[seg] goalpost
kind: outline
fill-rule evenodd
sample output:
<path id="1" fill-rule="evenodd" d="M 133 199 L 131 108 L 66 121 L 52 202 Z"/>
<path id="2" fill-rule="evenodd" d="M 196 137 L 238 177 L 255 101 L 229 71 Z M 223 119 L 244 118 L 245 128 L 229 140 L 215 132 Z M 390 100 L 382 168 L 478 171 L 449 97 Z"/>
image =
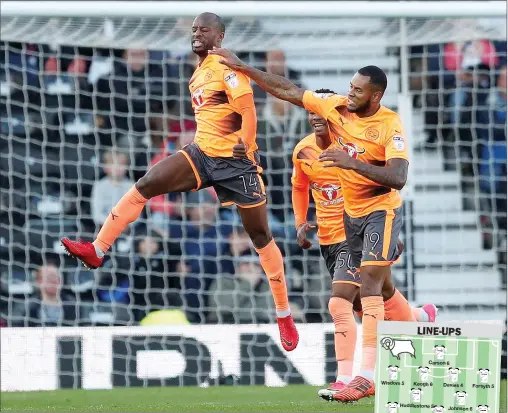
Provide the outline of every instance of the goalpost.
<path id="1" fill-rule="evenodd" d="M 283 65 L 284 74 L 309 89 L 330 88 L 343 95 L 355 70 L 370 63 L 380 66 L 389 75 L 384 104 L 400 113 L 406 130 L 411 162 L 408 184 L 404 191 L 406 220 L 402 236 L 406 246 L 402 262 L 393 269 L 397 284 L 413 304 L 432 302 L 443 308 L 442 319 L 503 318 L 506 310 L 506 137 L 499 139 L 506 127 L 496 118 L 502 111 L 502 70 L 506 63 L 506 3 L 501 1 L 407 1 L 290 2 L 152 1 L 142 2 L 32 1 L 1 1 L 0 111 L 1 115 L 0 158 L 0 254 L 1 294 L 7 305 L 0 309 L 0 315 L 10 327 L 40 322 L 30 311 L 40 300 L 36 272 L 41 264 L 57 259 L 66 296 L 81 325 L 136 325 L 145 309 L 189 309 L 195 323 L 208 323 L 209 312 L 218 312 L 211 303 L 213 278 L 225 275 L 217 268 L 211 277 L 203 268 L 204 260 L 221 269 L 230 251 L 204 258 L 186 250 L 188 242 L 205 242 L 184 232 L 177 241 L 168 238 L 180 204 L 161 201 L 148 207 L 143 221 L 155 227 L 162 246 L 152 262 L 140 263 L 139 242 L 147 234 L 128 234 L 119 243 L 107 268 L 95 276 L 63 258 L 58 239 L 65 234 L 91 238 L 106 201 L 113 193 L 93 193 L 94 184 L 103 178 L 111 147 L 126 155 L 128 183 L 140 176 L 160 151 L 161 142 L 171 136 L 165 148 L 171 152 L 193 135 L 187 83 L 193 68 L 189 37 L 191 20 L 204 10 L 217 13 L 227 21 L 224 45 L 258 67 Z M 230 337 L 236 349 L 228 355 L 228 328 L 191 326 L 163 329 L 159 336 L 170 334 L 174 338 L 160 341 L 146 337 L 115 338 L 117 332 L 98 332 L 51 332 L 58 344 L 45 344 L 44 351 L 65 354 L 56 382 L 64 386 L 106 386 L 116 364 L 101 371 L 100 358 L 116 357 L 105 345 L 124 349 L 118 359 L 126 373 L 113 379 L 126 385 L 162 383 L 167 360 L 158 369 L 156 353 L 184 348 L 195 371 L 208 370 L 213 379 L 221 371 L 241 377 L 241 382 L 276 384 L 291 382 L 325 383 L 335 373 L 329 326 L 309 325 L 303 329 L 302 345 L 312 353 L 316 362 L 289 354 L 290 364 L 268 340 L 276 335 L 271 326 L 236 326 Z M 265 94 L 255 89 L 258 110 L 258 136 L 265 165 L 274 234 L 283 249 L 292 296 L 304 322 L 326 321 L 329 280 L 316 248 L 303 254 L 295 247 L 290 195 L 291 151 L 306 126 L 305 113 L 294 111 L 281 123 Z M 143 78 L 118 70 L 125 60 L 124 49 L 131 49 L 130 59 L 136 64 L 150 63 Z M 17 330 L 20 335 L 9 344 L 42 339 L 42 335 Z M 99 369 L 91 376 L 76 367 L 77 357 Z M 176 299 L 189 292 L 197 297 L 198 307 Z M 8 351 L 12 359 L 31 356 L 19 347 Z M 468 86 L 461 73 L 472 68 L 474 81 Z M 221 214 L 219 224 L 230 225 L 234 215 Z M 178 374 L 190 378 L 177 356 Z M 247 375 L 247 367 L 255 365 L 257 377 Z M 233 306 L 232 315 L 242 313 L 242 308 Z M 127 337 L 130 330 L 127 326 L 119 335 Z M 22 386 L 25 378 L 17 375 L 16 381 Z M 232 250 L 229 237 L 223 243 Z M 190 288 L 184 283 L 198 279 Z M 246 323 L 235 317 L 234 324 Z"/>

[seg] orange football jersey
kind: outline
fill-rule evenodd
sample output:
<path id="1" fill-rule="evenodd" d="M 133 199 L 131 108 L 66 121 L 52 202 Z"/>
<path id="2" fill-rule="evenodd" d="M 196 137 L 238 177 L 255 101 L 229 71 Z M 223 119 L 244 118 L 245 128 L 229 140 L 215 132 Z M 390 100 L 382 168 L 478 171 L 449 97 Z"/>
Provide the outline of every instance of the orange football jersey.
<path id="1" fill-rule="evenodd" d="M 318 237 L 320 245 L 329 245 L 339 243 L 346 240 L 343 223 L 343 200 L 337 168 L 325 168 L 318 158 L 322 151 L 316 143 L 315 133 L 313 133 L 301 140 L 296 146 L 293 153 L 293 170 L 292 183 L 294 187 L 308 191 L 310 186 L 313 199 L 315 203 L 318 229 Z"/>
<path id="2" fill-rule="evenodd" d="M 209 55 L 196 69 L 190 81 L 189 86 L 197 127 L 194 141 L 206 155 L 214 157 L 232 157 L 232 147 L 237 144 L 240 131 L 242 126 L 242 117 L 233 101 L 244 94 L 253 93 L 249 78 L 243 74 L 235 72 L 219 63 L 220 56 Z M 252 159 L 252 152 L 257 149 L 257 144 L 249 146 L 248 157 Z"/>
<path id="3" fill-rule="evenodd" d="M 399 115 L 393 111 L 383 106 L 372 116 L 365 118 L 360 118 L 355 114 L 347 111 L 347 97 L 338 95 L 320 95 L 310 91 L 306 91 L 303 100 L 305 108 L 327 119 L 334 144 L 345 151 L 352 157 L 373 165 L 384 166 L 389 159 L 396 158 L 408 159 L 404 133 Z M 399 192 L 394 189 L 380 185 L 352 170 L 337 169 L 343 191 L 345 211 L 352 217 L 361 217 L 369 214 L 374 211 L 393 209 L 400 207 L 402 202 Z"/>

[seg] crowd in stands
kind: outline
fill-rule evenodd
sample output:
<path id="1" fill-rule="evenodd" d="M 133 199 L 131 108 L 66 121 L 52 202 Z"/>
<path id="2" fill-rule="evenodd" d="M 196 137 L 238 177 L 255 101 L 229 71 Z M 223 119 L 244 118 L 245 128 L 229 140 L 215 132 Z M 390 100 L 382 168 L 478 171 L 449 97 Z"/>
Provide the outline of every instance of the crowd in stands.
<path id="1" fill-rule="evenodd" d="M 193 56 L 175 57 L 168 53 L 141 49 L 103 50 L 63 46 L 54 48 L 44 45 L 3 43 L 1 56 L 2 108 L 1 150 L 13 160 L 2 159 L 2 222 L 12 226 L 1 225 L 6 247 L 2 251 L 2 316 L 8 325 L 132 324 L 141 322 L 149 312 L 157 310 L 181 310 L 190 323 L 273 321 L 273 303 L 256 255 L 234 209 L 220 207 L 213 188 L 194 193 L 161 195 L 150 200 L 143 217 L 126 231 L 114 245 L 103 267 L 95 272 L 86 271 L 64 255 L 57 240 L 64 234 L 91 239 L 113 206 L 150 166 L 192 141 L 195 127 L 187 86 L 197 62 Z M 258 140 L 263 156 L 264 175 L 271 199 L 269 217 L 272 230 L 286 257 L 288 278 L 297 272 L 304 273 L 302 253 L 296 245 L 294 223 L 291 212 L 291 149 L 310 129 L 304 112 L 266 97 L 258 87 L 255 91 L 260 113 Z M 304 307 L 310 319 L 322 320 L 326 310 L 321 303 L 300 299 L 306 284 L 296 281 L 291 284 L 295 295 L 294 312 L 304 319 Z M 261 66 L 278 73 L 287 75 L 283 51 L 271 51 L 262 57 Z M 317 257 L 310 264 L 319 267 Z M 297 80 L 298 74 L 291 72 L 292 79 Z"/>
<path id="2" fill-rule="evenodd" d="M 507 41 L 491 41 L 485 38 L 470 42 L 460 42 L 437 45 L 413 47 L 411 53 L 413 57 L 413 74 L 412 85 L 415 92 L 415 104 L 423 109 L 427 139 L 425 149 L 431 152 L 439 149 L 444 156 L 445 169 L 450 170 L 458 167 L 462 178 L 462 187 L 466 209 L 479 211 L 483 233 L 483 245 L 485 249 L 495 248 L 506 285 L 507 169 L 506 107 L 507 97 L 506 73 L 507 63 Z"/>
<path id="3" fill-rule="evenodd" d="M 259 262 L 234 208 L 221 208 L 212 189 L 192 193 L 163 195 L 151 199 L 141 219 L 125 231 L 113 247 L 102 269 L 88 272 L 63 253 L 58 240 L 63 235 L 91 240 L 114 204 L 150 166 L 192 141 L 195 127 L 187 85 L 197 62 L 193 56 L 174 56 L 169 53 L 141 49 L 115 50 L 2 42 L 0 55 L 1 115 L 0 164 L 0 237 L 1 295 L 0 316 L 4 325 L 18 326 L 138 324 L 153 310 L 181 311 L 189 323 L 264 323 L 273 321 L 273 302 Z M 460 157 L 465 177 L 473 177 L 485 195 L 483 212 L 492 225 L 506 232 L 506 78 L 506 46 L 484 40 L 476 44 L 426 46 L 426 51 L 413 50 L 426 75 L 419 104 L 425 109 L 429 148 L 440 142 L 457 151 L 453 163 Z M 291 152 L 297 141 L 311 131 L 304 110 L 270 97 L 254 86 L 258 112 L 258 142 L 269 200 L 270 227 L 284 255 L 293 313 L 298 321 L 315 322 L 326 320 L 329 279 L 320 263 L 317 247 L 304 254 L 296 244 L 291 202 Z M 262 68 L 300 82 L 299 73 L 286 67 L 284 51 L 272 50 L 262 54 L 245 54 Z"/>

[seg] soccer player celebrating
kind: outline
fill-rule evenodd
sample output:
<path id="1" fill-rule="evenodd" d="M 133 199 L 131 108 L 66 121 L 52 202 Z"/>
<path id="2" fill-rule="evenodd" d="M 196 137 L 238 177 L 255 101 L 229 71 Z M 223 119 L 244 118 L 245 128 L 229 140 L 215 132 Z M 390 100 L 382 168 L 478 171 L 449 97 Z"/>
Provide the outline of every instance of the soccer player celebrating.
<path id="1" fill-rule="evenodd" d="M 362 281 L 360 290 L 363 313 L 362 327 L 363 351 L 361 372 L 346 387 L 333 396 L 338 401 L 355 401 L 372 394 L 377 342 L 377 322 L 384 319 L 383 287 L 391 282 L 391 266 L 398 257 L 397 239 L 402 225 L 402 200 L 398 191 L 404 187 L 407 178 L 408 158 L 403 130 L 398 114 L 381 105 L 381 100 L 387 85 L 386 75 L 380 68 L 373 66 L 362 67 L 352 78 L 347 96 L 334 95 L 324 96 L 299 88 L 284 77 L 264 72 L 244 64 L 236 55 L 225 49 L 214 49 L 209 53 L 221 57 L 219 62 L 249 77 L 272 95 L 316 113 L 326 120 L 335 144 L 321 153 L 317 159 L 327 167 L 336 167 L 340 179 L 344 201 L 344 225 L 353 267 L 360 268 Z M 401 310 L 400 318 L 412 320 L 411 306 L 406 305 Z"/>
<path id="2" fill-rule="evenodd" d="M 309 122 L 314 132 L 301 140 L 296 146 L 293 153 L 292 201 L 297 231 L 297 243 L 306 250 L 311 244 L 306 235 L 308 230 L 313 227 L 307 220 L 310 189 L 316 206 L 316 213 L 320 250 L 332 279 L 331 297 L 329 301 L 329 310 L 335 326 L 334 342 L 338 371 L 336 382 L 332 383 L 329 388 L 319 390 L 318 395 L 325 399 L 330 400 L 352 380 L 353 363 L 357 337 L 357 327 L 353 314 L 353 309 L 360 313 L 361 309 L 359 297 L 361 281 L 359 271 L 352 264 L 343 224 L 343 198 L 337 168 L 328 168 L 318 160 L 320 154 L 332 144 L 327 121 L 315 113 L 309 111 Z M 405 321 L 407 302 L 400 292 L 389 281 L 385 283 L 382 293 L 384 301 L 385 320 Z M 427 304 L 420 308 L 412 308 L 412 314 L 417 321 L 426 322 L 435 322 L 437 310 L 433 304 Z M 336 93 L 328 89 L 321 89 L 314 92 L 323 95 L 333 95 Z M 402 252 L 402 243 L 399 244 L 399 253 Z"/>
<path id="3" fill-rule="evenodd" d="M 213 186 L 223 206 L 236 204 L 244 227 L 249 235 L 260 258 L 260 262 L 267 275 L 275 303 L 281 341 L 284 349 L 290 351 L 297 347 L 299 336 L 290 311 L 282 255 L 273 238 L 268 225 L 264 185 L 260 177 L 261 170 L 256 142 L 256 112 L 250 80 L 243 74 L 230 69 L 219 62 L 220 58 L 207 53 L 214 47 L 220 47 L 225 33 L 225 27 L 220 17 L 211 13 L 203 13 L 194 20 L 192 27 L 191 44 L 192 50 L 199 58 L 198 66 L 191 79 L 189 85 L 197 126 L 194 142 L 154 165 L 123 197 L 113 208 L 93 243 L 72 241 L 63 237 L 62 242 L 69 254 L 79 259 L 89 268 L 98 268 L 103 262 L 105 253 L 129 224 L 137 219 L 150 198 L 164 193 L 193 191 Z"/>

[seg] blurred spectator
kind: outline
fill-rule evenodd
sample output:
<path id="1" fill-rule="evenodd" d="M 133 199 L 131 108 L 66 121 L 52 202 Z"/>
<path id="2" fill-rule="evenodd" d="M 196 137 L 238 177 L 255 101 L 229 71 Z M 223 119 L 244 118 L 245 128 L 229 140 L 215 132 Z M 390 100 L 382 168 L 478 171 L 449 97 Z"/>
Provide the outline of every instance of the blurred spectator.
<path id="1" fill-rule="evenodd" d="M 265 179 L 269 197 L 271 201 L 269 207 L 277 218 L 283 222 L 290 211 L 290 191 L 291 185 L 290 181 L 292 168 L 291 157 L 291 149 L 298 140 L 310 133 L 310 129 L 305 112 L 299 108 L 286 102 L 269 97 L 259 117 L 257 132 L 257 141 L 261 157 L 261 164 L 265 171 L 263 175 Z"/>
<path id="2" fill-rule="evenodd" d="M 91 209 L 92 217 L 96 225 L 101 226 L 111 209 L 132 186 L 133 182 L 126 177 L 126 173 L 128 166 L 128 160 L 125 153 L 113 150 L 109 150 L 104 155 L 104 161 L 103 168 L 106 176 L 100 180 L 95 182 L 92 189 L 91 202 Z"/>
<path id="3" fill-rule="evenodd" d="M 90 65 L 92 50 L 89 48 L 80 48 L 69 46 L 54 46 L 44 45 L 43 50 L 47 58 L 44 63 L 43 79 L 45 93 L 49 95 L 58 95 L 63 97 L 62 103 L 68 107 L 74 107 L 77 103 L 77 107 L 87 107 L 91 108 L 91 102 L 86 98 L 90 95 L 75 94 L 76 91 L 86 91 L 88 88 L 88 81 L 87 76 Z M 52 105 L 56 105 L 58 102 L 54 98 Z M 79 100 L 85 100 L 84 104 Z"/>
<path id="4" fill-rule="evenodd" d="M 235 258 L 235 272 L 234 276 L 226 275 L 215 279 L 210 288 L 210 296 L 211 300 L 210 304 L 211 310 L 209 318 L 209 322 L 227 323 L 270 323 L 274 318 L 274 305 L 269 286 L 263 271 L 259 263 L 259 258 L 248 251 L 242 255 Z"/>
<path id="5" fill-rule="evenodd" d="M 139 313 L 144 314 L 152 310 L 174 308 L 180 308 L 183 304 L 181 293 L 181 277 L 185 276 L 186 267 L 180 260 L 181 252 L 177 245 L 172 243 L 166 244 L 167 250 L 163 249 L 163 240 L 155 231 L 151 232 L 148 231 L 140 237 L 136 243 L 136 251 L 135 268 L 133 289 L 134 297 L 134 301 Z"/>
<path id="6" fill-rule="evenodd" d="M 258 115 L 257 140 L 261 157 L 261 163 L 265 171 L 263 175 L 267 185 L 270 202 L 269 209 L 283 223 L 286 216 L 291 215 L 290 206 L 290 191 L 291 185 L 290 180 L 292 168 L 291 157 L 292 149 L 298 140 L 310 133 L 310 128 L 305 111 L 287 102 L 268 96 L 265 104 Z M 291 71 L 287 66 L 284 52 L 280 50 L 273 50 L 266 53 L 266 68 L 267 72 L 287 77 L 298 83 L 298 77 L 297 72 Z"/>
<path id="7" fill-rule="evenodd" d="M 38 91 L 40 87 L 40 82 L 39 75 L 44 64 L 44 53 L 42 53 L 42 46 L 34 44 L 26 44 L 11 42 L 2 42 L 0 50 L 0 83 L 2 87 L 0 95 L 3 97 L 8 96 L 14 104 L 17 102 L 22 103 L 27 96 L 31 102 L 38 102 L 40 99 Z"/>
<path id="8" fill-rule="evenodd" d="M 30 300 L 28 326 L 67 326 L 73 325 L 77 322 L 76 300 L 70 295 L 62 293 L 62 276 L 58 268 L 55 264 L 49 263 L 39 267 L 36 273 L 35 279 L 35 283 L 38 290 L 35 296 Z"/>
<path id="9" fill-rule="evenodd" d="M 494 45 L 489 40 L 478 40 L 466 43 L 451 43 L 445 46 L 445 58 L 444 65 L 446 70 L 456 72 L 455 90 L 450 96 L 449 106 L 450 110 L 450 117 L 449 121 L 452 128 L 452 141 L 457 142 L 463 171 L 467 176 L 478 175 L 478 158 L 482 145 L 488 140 L 488 125 L 489 120 L 488 101 L 490 92 L 492 73 L 499 61 Z"/>
<path id="10" fill-rule="evenodd" d="M 219 205 L 215 192 L 211 189 L 205 189 L 197 192 L 186 193 L 184 198 L 185 214 L 180 222 L 173 220 L 170 225 L 169 238 L 175 240 L 180 240 L 182 252 L 186 258 L 186 264 L 188 271 L 184 279 L 185 297 L 185 307 L 188 312 L 188 317 L 191 322 L 204 322 L 208 305 L 208 289 L 214 278 L 228 272 L 232 273 L 232 264 L 225 257 L 229 248 L 224 227 L 217 225 L 217 221 Z"/>
<path id="11" fill-rule="evenodd" d="M 230 248 L 235 264 L 235 275 L 226 275 L 216 278 L 212 283 L 210 289 L 210 305 L 211 309 L 208 322 L 231 323 L 267 323 L 272 321 L 274 316 L 274 303 L 266 277 L 259 263 L 259 257 L 252 251 L 250 237 L 242 228 L 232 232 L 229 238 Z"/>
<path id="12" fill-rule="evenodd" d="M 264 57 L 264 67 L 259 68 L 266 71 L 266 72 L 282 76 L 287 78 L 300 87 L 302 86 L 300 81 L 301 73 L 287 66 L 285 51 L 279 49 L 267 51 Z M 253 84 L 253 89 L 256 102 L 260 100 L 264 100 L 268 97 L 267 93 L 256 84 Z M 255 62 L 251 62 L 257 66 Z"/>
<path id="13" fill-rule="evenodd" d="M 173 244 L 164 245 L 163 241 L 156 231 L 147 230 L 143 225 L 137 225 L 136 230 L 136 235 L 134 259 L 120 255 L 114 257 L 102 268 L 97 294 L 102 302 L 132 305 L 134 310 L 134 316 L 137 322 L 145 317 L 150 311 L 167 308 L 177 308 L 182 306 L 180 279 L 182 272 L 182 267 L 178 258 L 181 254 L 177 245 Z"/>
<path id="14" fill-rule="evenodd" d="M 484 231 L 484 247 L 489 248 L 500 243 L 502 252 L 501 262 L 506 263 L 506 237 L 507 223 L 506 219 L 507 201 L 507 183 L 506 179 L 507 169 L 506 115 L 507 86 L 506 81 L 506 65 L 501 70 L 498 78 L 493 110 L 491 116 L 493 122 L 490 128 L 492 132 L 489 140 L 482 146 L 480 173 L 480 188 L 486 196 L 486 203 L 481 220 Z"/>
<path id="15" fill-rule="evenodd" d="M 171 154 L 177 151 L 194 140 L 195 130 L 196 127 L 195 122 L 188 120 L 183 120 L 179 121 L 170 121 L 168 124 L 169 130 L 169 134 L 163 141 L 159 142 L 158 151 L 153 157 L 150 162 L 150 167 Z M 156 226 L 162 233 L 166 233 L 169 226 L 169 221 L 175 214 L 175 205 L 181 201 L 181 197 L 177 194 L 171 193 L 169 194 L 162 194 L 154 197 L 149 201 L 147 205 L 151 215 L 152 220 Z"/>
<path id="16" fill-rule="evenodd" d="M 155 64 L 149 61 L 149 52 L 144 49 L 126 49 L 123 54 L 123 58 L 115 61 L 112 72 L 97 81 L 97 105 L 103 117 L 109 117 L 109 129 L 116 131 L 143 132 L 149 129 L 147 114 L 164 113 L 164 108 L 169 97 L 176 94 L 175 86 L 167 77 L 166 69 L 160 64 Z"/>

